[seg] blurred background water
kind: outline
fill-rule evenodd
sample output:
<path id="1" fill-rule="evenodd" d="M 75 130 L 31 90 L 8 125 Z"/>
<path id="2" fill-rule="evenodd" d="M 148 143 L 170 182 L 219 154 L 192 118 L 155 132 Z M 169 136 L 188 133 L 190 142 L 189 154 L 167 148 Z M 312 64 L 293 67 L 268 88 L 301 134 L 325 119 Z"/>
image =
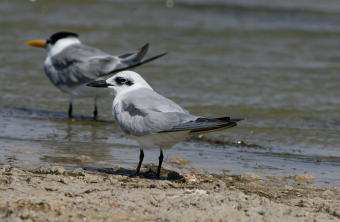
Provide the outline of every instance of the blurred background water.
<path id="1" fill-rule="evenodd" d="M 88 0 L 68 1 L 42 0 L 20 1 L 0 1 L 0 95 L 0 158 L 4 160 L 12 156 L 28 160 L 37 165 L 58 163 L 66 166 L 71 165 L 86 167 L 112 167 L 116 165 L 131 167 L 137 165 L 139 152 L 137 143 L 125 137 L 112 120 L 111 113 L 112 97 L 99 101 L 99 121 L 90 120 L 93 110 L 93 99 L 76 99 L 74 105 L 75 119 L 67 119 L 69 97 L 53 86 L 44 73 L 43 66 L 47 51 L 23 45 L 28 40 L 45 39 L 56 31 L 70 31 L 78 33 L 82 42 L 114 55 L 131 52 L 149 42 L 150 46 L 147 57 L 169 51 L 166 56 L 136 69 L 156 91 L 181 105 L 192 114 L 208 117 L 227 116 L 248 118 L 232 129 L 207 135 L 225 141 L 240 141 L 257 146 L 235 145 L 217 146 L 212 143 L 186 141 L 165 152 L 166 158 L 177 157 L 191 161 L 191 166 L 175 170 L 189 172 L 194 168 L 221 175 L 223 167 L 230 169 L 231 173 L 240 174 L 244 172 L 269 172 L 261 175 L 291 175 L 308 173 L 317 177 L 313 185 L 324 187 L 340 186 L 340 146 L 340 40 L 340 2 L 335 0 L 285 1 L 253 0 L 230 0 L 202 1 L 193 0 L 167 1 L 92 1 Z M 146 150 L 145 163 L 158 162 L 159 150 Z M 91 160 L 86 162 L 79 160 L 80 155 L 90 156 Z"/>

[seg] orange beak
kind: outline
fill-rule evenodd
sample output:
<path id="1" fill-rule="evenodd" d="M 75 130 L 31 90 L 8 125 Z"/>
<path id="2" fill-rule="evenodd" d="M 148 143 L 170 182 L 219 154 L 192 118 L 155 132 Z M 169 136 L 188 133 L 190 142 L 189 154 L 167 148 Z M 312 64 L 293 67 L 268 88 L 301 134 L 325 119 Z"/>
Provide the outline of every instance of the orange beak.
<path id="1" fill-rule="evenodd" d="M 24 44 L 29 45 L 34 47 L 37 47 L 46 48 L 45 40 L 32 40 L 34 41 L 29 41 Z"/>

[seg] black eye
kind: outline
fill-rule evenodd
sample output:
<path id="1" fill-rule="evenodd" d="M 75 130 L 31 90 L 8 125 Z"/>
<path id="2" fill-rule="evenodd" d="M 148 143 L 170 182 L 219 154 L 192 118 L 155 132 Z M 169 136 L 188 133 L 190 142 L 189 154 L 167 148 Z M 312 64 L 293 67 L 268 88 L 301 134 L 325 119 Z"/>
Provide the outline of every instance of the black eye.
<path id="1" fill-rule="evenodd" d="M 47 39 L 45 44 L 47 44 L 51 43 L 51 40 L 49 39 Z"/>
<path id="2" fill-rule="evenodd" d="M 131 84 L 130 84 L 130 80 L 127 79 L 122 77 L 117 77 L 115 80 L 118 85 L 122 85 L 126 84 L 127 85 L 133 85 Z"/>

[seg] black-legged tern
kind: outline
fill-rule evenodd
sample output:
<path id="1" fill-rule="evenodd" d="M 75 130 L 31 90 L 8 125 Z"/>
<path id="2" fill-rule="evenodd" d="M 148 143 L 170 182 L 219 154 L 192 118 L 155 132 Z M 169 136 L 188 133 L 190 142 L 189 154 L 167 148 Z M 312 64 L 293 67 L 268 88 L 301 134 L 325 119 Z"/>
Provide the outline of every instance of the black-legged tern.
<path id="1" fill-rule="evenodd" d="M 139 163 L 137 169 L 136 175 L 140 177 L 140 170 L 144 155 L 143 148 L 149 148 L 160 147 L 159 163 L 157 173 L 157 178 L 159 178 L 161 166 L 163 161 L 163 154 L 162 149 L 171 147 L 185 139 L 188 134 L 202 134 L 227 129 L 236 126 L 238 122 L 245 118 L 231 119 L 230 117 L 212 118 L 206 118 L 198 116 L 194 116 L 174 102 L 156 93 L 146 81 L 138 74 L 132 71 L 124 71 L 118 73 L 106 80 L 95 81 L 86 85 L 99 88 L 107 88 L 115 94 L 115 99 L 113 100 L 112 111 L 114 119 L 122 131 L 129 137 L 136 140 L 141 147 L 140 152 Z"/>
<path id="2" fill-rule="evenodd" d="M 78 38 L 77 33 L 67 32 L 57 32 L 45 40 L 37 40 L 26 42 L 25 44 L 36 47 L 47 48 L 47 57 L 44 64 L 44 68 L 45 72 L 54 85 L 63 92 L 70 94 L 70 103 L 68 113 L 69 117 L 72 117 L 72 103 L 74 97 L 90 97 L 94 98 L 95 107 L 94 112 L 94 118 L 97 118 L 97 99 L 102 97 L 109 96 L 111 92 L 99 91 L 86 87 L 86 84 L 95 80 L 106 79 L 120 71 L 131 69 L 156 59 L 166 54 L 166 53 L 161 54 L 145 60 L 142 60 L 148 50 L 148 44 L 145 45 L 137 51 L 133 53 L 127 53 L 116 56 L 109 55 L 96 48 L 90 47 L 82 44 Z"/>

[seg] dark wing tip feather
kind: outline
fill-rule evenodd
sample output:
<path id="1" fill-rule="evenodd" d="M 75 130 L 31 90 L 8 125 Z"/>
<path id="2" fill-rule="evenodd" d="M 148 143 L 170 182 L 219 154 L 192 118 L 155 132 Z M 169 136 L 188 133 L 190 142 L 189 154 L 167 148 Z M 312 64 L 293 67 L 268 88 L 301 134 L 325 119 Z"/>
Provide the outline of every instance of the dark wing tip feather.
<path id="1" fill-rule="evenodd" d="M 231 119 L 230 117 L 210 118 L 199 117 L 194 121 L 181 124 L 178 125 L 169 130 L 163 132 L 170 132 L 181 131 L 190 130 L 190 134 L 199 134 L 212 132 L 227 129 L 238 125 L 237 124 L 236 122 L 246 119 L 244 118 Z"/>
<path id="2" fill-rule="evenodd" d="M 146 59 L 141 62 L 141 64 L 144 64 L 152 61 L 163 56 L 167 54 L 169 52 L 164 52 L 166 53 L 163 53 L 159 55 Z"/>
<path id="3" fill-rule="evenodd" d="M 237 126 L 237 123 L 235 122 L 228 122 L 228 123 L 220 125 L 210 127 L 202 128 L 191 130 L 189 134 L 201 134 L 213 132 L 223 130 Z"/>
<path id="4" fill-rule="evenodd" d="M 122 54 L 118 56 L 119 58 L 123 59 L 128 57 L 129 56 L 133 55 L 135 53 L 124 53 L 126 54 Z"/>
<path id="5" fill-rule="evenodd" d="M 130 66 L 118 69 L 115 69 L 110 72 L 103 75 L 100 76 L 102 76 L 109 75 L 113 73 L 117 73 L 122 71 L 129 70 L 133 68 L 137 67 L 152 61 L 163 56 L 167 54 L 167 52 L 162 54 L 161 54 L 147 59 L 132 65 L 130 65 Z"/>
<path id="6" fill-rule="evenodd" d="M 145 45 L 140 48 L 142 49 L 149 46 L 149 43 L 146 43 Z"/>
<path id="7" fill-rule="evenodd" d="M 237 122 L 247 119 L 245 118 L 235 118 L 237 119 L 232 119 L 229 121 L 233 122 Z"/>

